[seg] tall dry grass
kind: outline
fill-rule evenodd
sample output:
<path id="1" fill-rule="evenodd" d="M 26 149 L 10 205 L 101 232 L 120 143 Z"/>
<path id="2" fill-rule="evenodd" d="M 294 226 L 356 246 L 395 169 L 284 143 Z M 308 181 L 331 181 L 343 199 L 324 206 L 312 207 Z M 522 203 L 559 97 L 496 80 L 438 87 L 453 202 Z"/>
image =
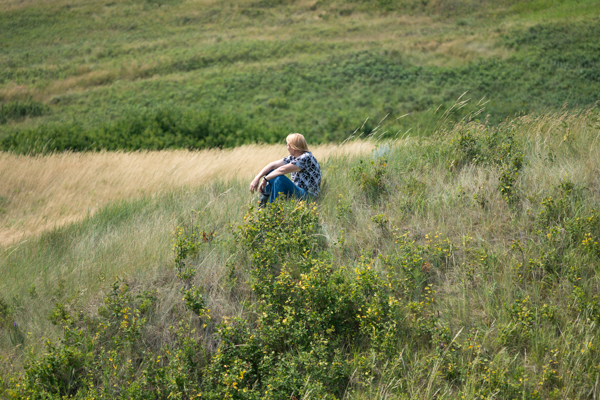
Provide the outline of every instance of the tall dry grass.
<path id="1" fill-rule="evenodd" d="M 248 145 L 233 149 L 193 151 L 182 150 L 165 151 L 77 153 L 61 153 L 34 157 L 0 153 L 0 245 L 8 245 L 51 228 L 61 226 L 95 213 L 102 206 L 118 200 L 152 196 L 181 187 L 194 188 L 216 179 L 223 180 L 237 179 L 249 180 L 269 161 L 284 157 L 287 153 L 283 145 Z M 374 145 L 370 142 L 353 141 L 342 146 L 322 145 L 314 148 L 313 153 L 323 163 L 332 155 L 357 154 L 371 150 Z"/>

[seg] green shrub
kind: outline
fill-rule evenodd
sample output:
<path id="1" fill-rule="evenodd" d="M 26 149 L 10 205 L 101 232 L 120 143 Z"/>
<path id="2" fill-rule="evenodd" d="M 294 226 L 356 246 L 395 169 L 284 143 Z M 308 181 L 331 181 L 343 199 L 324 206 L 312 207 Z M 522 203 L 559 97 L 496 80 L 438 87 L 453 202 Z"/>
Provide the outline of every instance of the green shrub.
<path id="1" fill-rule="evenodd" d="M 284 263 L 293 270 L 296 276 L 308 268 L 310 258 L 318 254 L 321 241 L 318 238 L 318 217 L 315 204 L 294 199 L 287 201 L 283 200 L 270 203 L 263 211 L 255 211 L 252 207 L 244 219 L 244 224 L 238 226 L 236 237 L 249 251 L 252 258 L 254 269 L 253 275 L 261 280 L 276 276 Z"/>
<path id="2" fill-rule="evenodd" d="M 49 107 L 42 103 L 31 100 L 27 101 L 13 101 L 0 105 L 0 125 L 5 124 L 10 121 L 16 121 L 21 120 L 27 117 L 36 117 L 48 114 L 49 112 Z"/>
<path id="3" fill-rule="evenodd" d="M 386 191 L 386 186 L 385 177 L 387 173 L 388 161 L 387 156 L 383 156 L 368 162 L 361 159 L 359 160 L 358 165 L 354 167 L 352 171 L 354 179 L 358 184 L 360 188 L 368 198 L 375 200 L 380 198 Z"/>
<path id="4" fill-rule="evenodd" d="M 512 208 L 518 204 L 521 194 L 519 175 L 523 168 L 525 161 L 522 145 L 515 137 L 516 125 L 514 121 L 506 122 L 494 127 L 476 122 L 460 123 L 455 130 L 449 149 L 452 155 L 449 162 L 450 169 L 459 168 L 469 164 L 496 167 L 499 173 L 497 189 Z M 479 197 L 480 204 L 485 205 L 485 200 Z"/>
<path id="5" fill-rule="evenodd" d="M 156 299 L 156 294 L 145 290 L 135 294 L 131 292 L 127 283 L 123 281 L 116 281 L 98 310 L 98 317 L 92 318 L 63 304 L 57 304 L 50 317 L 53 322 L 62 327 L 64 336 L 56 342 L 47 341 L 44 353 L 38 357 L 33 356 L 27 360 L 24 373 L 17 381 L 16 389 L 11 391 L 11 397 L 39 399 L 80 395 L 87 393 L 99 393 L 112 397 L 121 390 L 120 386 L 135 379 L 135 367 L 145 362 L 147 347 L 140 340 L 150 312 Z"/>
<path id="6" fill-rule="evenodd" d="M 27 365 L 26 370 L 23 393 L 29 395 L 33 398 L 55 397 L 59 398 L 73 396 L 85 387 L 87 382 L 88 368 L 91 367 L 93 357 L 90 352 L 86 352 L 78 346 L 66 344 L 62 344 L 56 345 L 50 342 L 46 342 L 46 355 L 38 360 L 34 360 Z M 77 335 L 81 338 L 84 339 L 83 335 Z"/>
<path id="7" fill-rule="evenodd" d="M 232 147 L 257 141 L 273 142 L 273 132 L 259 124 L 244 120 L 236 115 L 220 113 L 214 110 L 198 110 L 186 109 L 170 106 L 159 106 L 151 109 L 133 112 L 114 121 L 91 127 L 77 121 L 65 123 L 49 123 L 32 128 L 13 131 L 0 139 L 0 146 L 2 150 L 25 154 L 41 154 L 58 151 L 137 150 L 142 149 L 155 150 L 181 148 L 198 149 L 217 147 Z"/>
<path id="8" fill-rule="evenodd" d="M 0 298 L 0 326 L 5 327 L 9 325 L 11 321 L 13 312 L 11 308 L 7 302 L 4 299 Z"/>
<path id="9" fill-rule="evenodd" d="M 333 398 L 341 396 L 351 373 L 347 359 L 352 352 L 373 348 L 391 354 L 397 350 L 396 343 L 407 328 L 404 324 L 405 303 L 387 278 L 374 270 L 374 260 L 365 259 L 357 268 L 336 268 L 312 249 L 319 245 L 314 235 L 318 218 L 315 208 L 303 202 L 278 202 L 259 211 L 251 210 L 237 232 L 238 239 L 252 256 L 253 270 L 252 290 L 258 295 L 258 302 L 254 305 L 255 323 L 241 319 L 227 321 L 218 328 L 221 342 L 207 370 L 207 378 L 210 383 L 209 398 L 286 398 L 292 396 L 299 398 L 308 393 L 321 398 Z"/>

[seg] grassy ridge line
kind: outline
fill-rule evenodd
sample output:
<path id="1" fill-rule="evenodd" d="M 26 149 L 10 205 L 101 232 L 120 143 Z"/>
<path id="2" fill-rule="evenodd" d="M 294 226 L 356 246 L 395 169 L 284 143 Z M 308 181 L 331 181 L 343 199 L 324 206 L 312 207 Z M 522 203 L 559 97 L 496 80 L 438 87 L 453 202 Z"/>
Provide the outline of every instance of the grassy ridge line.
<path id="1" fill-rule="evenodd" d="M 281 158 L 287 154 L 282 145 L 248 145 L 228 150 L 141 152 L 57 153 L 44 156 L 21 156 L 0 152 L 0 173 L 3 177 L 0 187 L 0 239 L 0 245 L 8 246 L 49 229 L 61 226 L 94 214 L 104 206 L 116 201 L 155 196 L 183 187 L 195 189 L 216 180 L 226 181 L 230 179 L 250 180 L 265 165 L 265 160 Z M 327 163 L 328 158 L 346 154 L 359 154 L 370 151 L 372 143 L 356 141 L 341 146 L 329 145 L 315 146 L 312 150 L 321 162 Z"/>
<path id="2" fill-rule="evenodd" d="M 585 398 L 594 385 L 597 341 L 592 334 L 598 314 L 592 294 L 596 293 L 598 256 L 591 244 L 589 253 L 581 229 L 575 222 L 591 219 L 589 212 L 600 204 L 598 175 L 600 168 L 598 111 L 592 110 L 579 113 L 565 112 L 537 117 L 524 117 L 495 128 L 474 123 L 452 127 L 429 140 L 382 144 L 375 154 L 389 157 L 386 164 L 369 166 L 371 158 L 342 157 L 325 166 L 325 187 L 318 205 L 325 250 L 336 268 L 357 266 L 370 254 L 403 256 L 395 230 L 429 249 L 423 253 L 427 261 L 405 279 L 415 283 L 410 299 L 420 302 L 428 295 L 423 285 L 433 286 L 437 292 L 432 315 L 440 316 L 439 322 L 429 327 L 439 337 L 433 346 L 414 338 L 405 344 L 400 337 L 397 350 L 410 367 L 384 375 L 386 358 L 356 357 L 347 368 L 376 375 L 375 381 L 361 379 L 349 381 L 349 398 L 371 398 L 395 378 L 400 380 L 393 395 L 425 398 L 438 388 L 452 398 L 473 397 L 480 390 L 500 391 L 510 397 L 525 394 L 531 398 L 567 397 Z M 185 312 L 179 299 L 177 278 L 167 266 L 170 258 L 165 224 L 177 223 L 189 229 L 193 222 L 181 217 L 189 208 L 201 211 L 195 222 L 202 231 L 216 231 L 216 240 L 188 261 L 197 272 L 194 285 L 203 288 L 207 306 L 216 323 L 224 316 L 244 315 L 242 303 L 254 300 L 247 284 L 251 268 L 249 256 L 233 245 L 228 222 L 241 223 L 247 182 L 217 183 L 205 191 L 184 193 L 116 205 L 81 223 L 57 231 L 4 254 L 3 268 L 8 278 L 1 293 L 20 310 L 16 315 L 21 331 L 36 330 L 23 344 L 41 346 L 40 336 L 59 334 L 42 316 L 50 308 L 48 297 L 76 309 L 103 289 L 114 274 L 125 275 L 134 289 L 159 289 L 157 310 L 144 334 L 147 341 L 158 347 L 176 339 L 164 333 L 167 326 L 181 319 L 197 327 L 195 339 L 213 341 L 214 333 L 202 331 L 196 316 Z M 463 350 L 475 346 L 475 359 L 461 350 L 450 358 L 436 358 L 441 345 L 446 346 L 456 333 Z M 12 337 L 4 330 L 4 354 L 18 360 Z M 435 359 L 446 367 L 439 376 L 428 372 Z M 379 272 L 385 271 L 382 258 L 370 264 Z M 71 282 L 85 282 L 89 290 L 80 292 Z M 441 336 L 447 327 L 452 334 L 448 341 Z M 378 182 L 376 170 L 382 168 L 384 178 Z M 488 370 L 474 369 L 473 365 L 486 365 Z M 32 282 L 36 289 L 23 294 Z M 492 372 L 501 374 L 499 380 L 492 379 Z M 529 383 L 520 383 L 527 375 Z"/>

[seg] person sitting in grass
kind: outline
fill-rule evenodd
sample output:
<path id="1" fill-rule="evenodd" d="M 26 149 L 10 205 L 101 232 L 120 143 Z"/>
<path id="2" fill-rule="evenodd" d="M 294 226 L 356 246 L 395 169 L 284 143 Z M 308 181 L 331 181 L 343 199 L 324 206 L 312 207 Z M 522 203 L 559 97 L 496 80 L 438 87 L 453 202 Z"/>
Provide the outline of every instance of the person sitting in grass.
<path id="1" fill-rule="evenodd" d="M 261 201 L 261 206 L 267 203 L 267 201 L 273 202 L 277 197 L 281 193 L 288 197 L 297 197 L 301 199 L 306 199 L 310 197 L 315 197 L 319 194 L 321 179 L 321 172 L 319 163 L 310 151 L 308 151 L 308 146 L 304 136 L 298 133 L 293 133 L 288 135 L 286 139 L 287 145 L 287 149 L 290 155 L 280 160 L 274 161 L 265 166 L 253 180 L 250 185 L 250 192 L 253 193 L 257 190 L 262 194 Z M 291 172 L 291 180 L 284 175 Z"/>

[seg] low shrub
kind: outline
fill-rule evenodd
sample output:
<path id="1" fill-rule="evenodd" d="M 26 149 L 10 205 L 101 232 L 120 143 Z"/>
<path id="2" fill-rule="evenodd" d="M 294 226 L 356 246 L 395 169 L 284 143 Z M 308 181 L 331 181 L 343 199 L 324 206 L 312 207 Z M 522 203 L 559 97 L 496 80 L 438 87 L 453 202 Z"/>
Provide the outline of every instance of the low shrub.
<path id="1" fill-rule="evenodd" d="M 352 171 L 354 180 L 358 183 L 358 185 L 365 195 L 374 200 L 379 199 L 386 191 L 386 186 L 385 177 L 387 173 L 388 161 L 387 156 L 383 156 L 373 160 L 367 161 L 360 159 L 357 166 L 354 167 Z"/>
<path id="2" fill-rule="evenodd" d="M 51 152 L 68 150 L 73 151 L 120 150 L 132 151 L 141 149 L 156 150 L 181 148 L 198 149 L 218 147 L 232 147 L 258 141 L 273 142 L 275 135 L 267 128 L 259 124 L 250 122 L 232 114 L 224 114 L 214 110 L 199 110 L 185 109 L 172 106 L 160 106 L 150 109 L 134 112 L 120 119 L 91 128 L 79 122 L 57 123 L 50 123 L 32 128 L 17 130 L 0 139 L 0 149 L 21 154 L 42 154 Z"/>
<path id="3" fill-rule="evenodd" d="M 48 106 L 36 101 L 30 100 L 28 101 L 13 101 L 0 105 L 0 124 L 5 124 L 10 121 L 17 121 L 29 117 L 36 117 L 48 114 L 50 110 Z"/>

